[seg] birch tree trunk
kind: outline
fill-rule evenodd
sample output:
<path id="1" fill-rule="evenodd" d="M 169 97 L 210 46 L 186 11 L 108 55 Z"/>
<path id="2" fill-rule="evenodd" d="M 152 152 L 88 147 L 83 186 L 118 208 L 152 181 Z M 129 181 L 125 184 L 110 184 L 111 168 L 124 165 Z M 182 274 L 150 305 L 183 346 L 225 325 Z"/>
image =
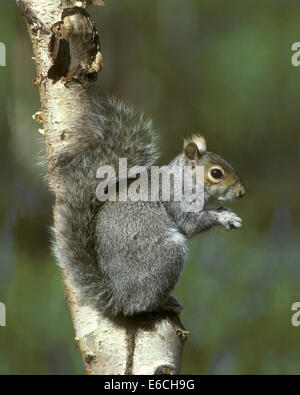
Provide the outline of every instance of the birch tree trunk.
<path id="1" fill-rule="evenodd" d="M 97 30 L 87 11 L 88 5 L 101 5 L 101 0 L 15 0 L 25 17 L 32 44 L 37 74 L 34 84 L 40 86 L 41 110 L 34 115 L 35 120 L 43 123 L 43 131 L 48 155 L 67 143 L 63 137 L 74 114 L 81 115 L 89 96 L 93 94 L 98 73 L 102 68 L 102 58 Z M 69 274 L 65 270 L 62 274 L 65 285 L 66 295 L 74 325 L 76 342 L 81 353 L 87 374 L 174 374 L 179 372 L 181 363 L 183 346 L 187 333 L 182 326 L 178 317 L 162 315 L 150 315 L 142 320 L 133 319 L 111 320 L 103 316 L 93 308 L 85 304 L 79 292 L 69 280 Z M 60 204 L 58 194 L 59 186 L 49 172 L 49 186 L 56 196 L 56 209 Z M 128 342 L 131 333 L 137 333 L 134 349 L 130 349 Z M 59 220 L 54 209 L 54 220 Z"/>

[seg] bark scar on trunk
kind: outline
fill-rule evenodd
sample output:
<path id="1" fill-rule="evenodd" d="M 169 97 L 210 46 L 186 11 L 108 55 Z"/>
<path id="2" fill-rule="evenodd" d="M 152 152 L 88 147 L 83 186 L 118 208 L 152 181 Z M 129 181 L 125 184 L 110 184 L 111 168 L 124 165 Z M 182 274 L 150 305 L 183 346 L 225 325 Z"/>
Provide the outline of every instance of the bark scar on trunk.
<path id="1" fill-rule="evenodd" d="M 73 80 L 83 83 L 87 80 L 92 81 L 97 79 L 97 72 L 102 70 L 102 59 L 100 41 L 94 24 L 91 20 L 89 15 L 85 8 L 77 7 L 68 7 L 63 10 L 60 21 L 54 23 L 51 28 L 51 37 L 48 45 L 49 55 L 52 64 L 49 69 L 47 75 L 54 83 L 60 80 L 66 84 L 70 83 Z M 81 40 L 77 39 L 80 34 Z"/>

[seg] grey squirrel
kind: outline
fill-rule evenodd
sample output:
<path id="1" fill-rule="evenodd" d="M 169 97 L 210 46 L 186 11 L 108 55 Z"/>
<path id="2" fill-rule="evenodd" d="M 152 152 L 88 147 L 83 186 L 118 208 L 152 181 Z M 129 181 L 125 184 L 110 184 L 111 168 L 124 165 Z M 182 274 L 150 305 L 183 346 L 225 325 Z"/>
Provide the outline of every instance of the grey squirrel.
<path id="1" fill-rule="evenodd" d="M 100 202 L 95 193 L 99 181 L 96 177 L 97 168 L 108 164 L 117 170 L 119 158 L 127 157 L 128 167 L 144 166 L 148 169 L 157 161 L 158 155 L 151 123 L 136 113 L 133 109 L 114 98 L 102 99 L 94 98 L 87 104 L 83 115 L 64 132 L 64 143 L 59 150 L 54 152 L 50 158 L 50 168 L 61 186 L 55 231 L 55 236 L 60 242 L 55 245 L 55 252 L 62 267 L 69 273 L 74 284 L 80 289 L 85 301 L 110 316 L 131 316 L 142 313 L 166 311 L 178 314 L 182 308 L 179 302 L 170 294 L 178 280 L 183 269 L 186 256 L 185 240 L 218 224 L 228 230 L 241 227 L 242 220 L 229 208 L 208 206 L 213 199 L 221 203 L 241 197 L 247 192 L 235 168 L 220 156 L 206 150 L 204 137 L 196 136 L 185 141 L 183 151 L 168 166 L 205 166 L 204 179 L 205 205 L 201 212 L 184 212 L 176 201 Z"/>

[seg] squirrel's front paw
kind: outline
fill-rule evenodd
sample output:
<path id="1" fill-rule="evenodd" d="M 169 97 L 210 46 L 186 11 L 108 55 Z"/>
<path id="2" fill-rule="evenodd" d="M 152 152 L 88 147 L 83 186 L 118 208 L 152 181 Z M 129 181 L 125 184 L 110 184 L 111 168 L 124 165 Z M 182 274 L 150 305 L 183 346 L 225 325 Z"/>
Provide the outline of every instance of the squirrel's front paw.
<path id="1" fill-rule="evenodd" d="M 217 217 L 218 223 L 222 226 L 227 230 L 236 229 L 241 227 L 242 225 L 242 219 L 232 210 L 228 208 L 224 207 L 220 207 L 217 211 Z"/>

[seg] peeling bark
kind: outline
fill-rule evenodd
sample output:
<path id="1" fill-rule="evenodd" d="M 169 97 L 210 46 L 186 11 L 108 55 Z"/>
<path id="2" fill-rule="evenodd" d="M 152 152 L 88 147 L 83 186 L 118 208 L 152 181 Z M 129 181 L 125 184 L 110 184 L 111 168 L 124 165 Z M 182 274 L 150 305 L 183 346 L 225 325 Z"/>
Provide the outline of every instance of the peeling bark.
<path id="1" fill-rule="evenodd" d="M 87 6 L 102 4 L 101 0 L 16 0 L 17 4 L 24 15 L 32 43 L 37 73 L 34 84 L 40 88 L 41 110 L 32 116 L 38 122 L 42 122 L 48 155 L 68 142 L 63 136 L 74 116 L 80 117 L 87 101 L 93 91 L 98 72 L 102 70 L 102 57 L 100 49 L 100 43 L 95 25 L 87 11 Z M 87 374 L 174 374 L 179 372 L 182 357 L 183 345 L 188 333 L 183 328 L 178 317 L 171 315 L 146 315 L 142 318 L 112 320 L 105 317 L 93 308 L 85 304 L 80 293 L 69 280 L 69 274 L 64 270 L 63 275 L 67 299 L 73 320 L 76 343 L 81 353 Z M 51 174 L 51 163 L 49 163 L 49 186 L 56 196 L 56 208 L 60 203 L 59 194 L 63 193 L 62 188 Z M 54 209 L 54 221 L 59 221 L 56 209 Z M 134 333 L 136 334 L 134 347 L 130 344 Z"/>

